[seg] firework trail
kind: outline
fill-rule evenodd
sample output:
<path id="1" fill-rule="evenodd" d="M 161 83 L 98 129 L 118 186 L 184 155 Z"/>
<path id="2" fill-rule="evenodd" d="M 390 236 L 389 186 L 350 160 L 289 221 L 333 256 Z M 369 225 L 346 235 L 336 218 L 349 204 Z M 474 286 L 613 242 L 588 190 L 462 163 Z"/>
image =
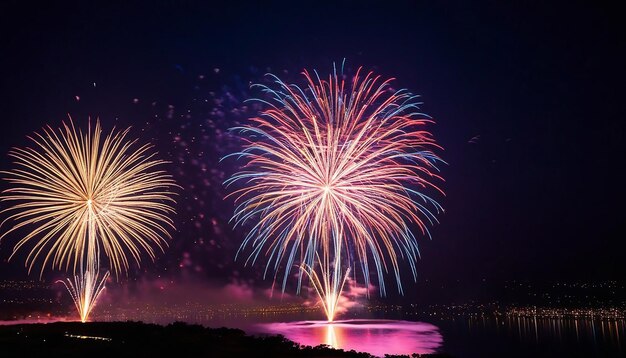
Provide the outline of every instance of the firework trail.
<path id="1" fill-rule="evenodd" d="M 257 219 L 241 245 L 240 252 L 250 246 L 252 250 L 245 262 L 254 264 L 260 254 L 268 257 L 265 272 L 273 269 L 275 281 L 280 267 L 284 263 L 283 291 L 291 267 L 299 267 L 298 291 L 304 274 L 308 277 L 319 296 L 329 321 L 333 321 L 338 299 L 352 266 L 359 265 L 366 284 L 370 284 L 370 263 L 374 266 L 381 295 L 385 295 L 384 272 L 393 271 L 399 292 L 402 293 L 399 258 L 407 259 L 415 280 L 417 274 L 416 263 L 419 254 L 416 237 L 410 227 L 418 227 L 422 235 L 429 235 L 427 225 L 437 221 L 435 215 L 444 209 L 425 192 L 444 193 L 434 183 L 443 180 L 438 174 L 437 164 L 443 162 L 433 151 L 441 148 L 424 128 L 431 121 L 428 116 L 419 113 L 417 97 L 404 90 L 394 91 L 389 87 L 392 79 L 384 80 L 370 72 L 365 75 L 360 68 L 352 79 L 346 80 L 335 71 L 325 80 L 305 70 L 306 88 L 285 83 L 272 74 L 274 85 L 257 85 L 270 96 L 270 101 L 262 101 L 267 108 L 247 126 L 233 128 L 241 133 L 244 149 L 230 155 L 245 160 L 245 167 L 225 182 L 227 186 L 237 183 L 241 186 L 231 192 L 237 204 L 233 217 L 236 226 Z"/>
<path id="2" fill-rule="evenodd" d="M 40 278 L 46 267 L 75 272 L 74 280 L 63 281 L 73 298 L 82 320 L 86 321 L 99 295 L 102 291 L 109 272 L 100 277 L 100 252 L 106 256 L 109 268 L 117 277 L 128 270 L 131 259 L 139 265 L 142 253 L 147 253 L 151 260 L 155 258 L 154 246 L 162 250 L 167 243 L 163 236 L 169 237 L 167 227 L 174 228 L 168 215 L 173 213 L 171 188 L 177 185 L 168 174 L 155 168 L 165 162 L 154 159 L 150 144 L 136 147 L 136 141 L 125 140 L 129 129 L 121 132 L 114 130 L 104 137 L 98 120 L 93 128 L 90 121 L 87 133 L 76 129 L 70 117 L 70 122 L 57 130 L 47 127 L 30 138 L 35 146 L 24 148 L 15 148 L 8 154 L 13 158 L 16 169 L 1 172 L 12 187 L 3 191 L 0 201 L 10 203 L 2 212 L 11 214 L 1 223 L 14 222 L 13 227 L 1 235 L 0 240 L 12 233 L 18 234 L 23 229 L 32 228 L 15 244 L 11 258 L 25 246 L 31 246 L 25 261 L 29 274 L 37 261 L 41 261 Z"/>
<path id="3" fill-rule="evenodd" d="M 110 274 L 108 271 L 101 278 L 99 274 L 99 268 L 96 267 L 82 271 L 79 275 L 75 275 L 73 279 L 67 277 L 66 281 L 60 280 L 55 281 L 58 283 L 63 283 L 70 294 L 77 310 L 83 323 L 86 322 L 100 295 L 105 290 L 105 283 Z"/>

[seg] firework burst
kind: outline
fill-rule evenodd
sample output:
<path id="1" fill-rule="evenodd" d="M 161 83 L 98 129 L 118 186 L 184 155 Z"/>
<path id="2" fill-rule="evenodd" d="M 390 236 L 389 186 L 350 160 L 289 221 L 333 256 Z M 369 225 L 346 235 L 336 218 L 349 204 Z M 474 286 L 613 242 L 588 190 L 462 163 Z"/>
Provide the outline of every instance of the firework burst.
<path id="1" fill-rule="evenodd" d="M 234 128 L 242 133 L 244 149 L 231 155 L 245 160 L 245 167 L 226 181 L 226 186 L 239 182 L 242 186 L 231 193 L 237 204 L 233 218 L 236 226 L 257 219 L 242 244 L 240 251 L 251 245 L 251 251 L 246 262 L 254 263 L 261 253 L 268 257 L 265 273 L 272 268 L 275 280 L 281 263 L 286 267 L 282 286 L 284 291 L 290 267 L 300 267 L 298 290 L 304 273 L 310 280 L 320 298 L 329 321 L 333 320 L 337 302 L 351 267 L 359 265 L 366 284 L 370 284 L 370 263 L 374 266 L 381 295 L 385 295 L 384 272 L 393 272 L 399 292 L 402 293 L 399 258 L 408 261 L 413 277 L 417 275 L 416 264 L 419 254 L 416 235 L 410 230 L 417 228 L 424 235 L 430 236 L 427 225 L 437 221 L 435 215 L 444 209 L 426 193 L 432 192 L 444 195 L 435 183 L 442 180 L 436 166 L 442 161 L 433 151 L 441 148 L 424 128 L 431 120 L 419 111 L 417 97 L 404 90 L 395 91 L 389 86 L 392 79 L 384 80 L 370 72 L 365 75 L 360 68 L 352 79 L 346 80 L 335 71 L 325 80 L 304 70 L 307 86 L 303 88 L 287 83 L 272 75 L 274 85 L 260 86 L 272 99 L 263 102 L 267 108 L 247 126 Z"/>
<path id="2" fill-rule="evenodd" d="M 169 216 L 173 211 L 172 187 L 176 185 L 168 174 L 155 168 L 165 162 L 155 159 L 150 145 L 136 146 L 136 141 L 125 140 L 129 129 L 121 132 L 114 130 L 104 136 L 98 120 L 93 128 L 90 120 L 87 132 L 77 130 L 70 118 L 70 122 L 57 130 L 47 127 L 30 138 L 35 146 L 24 148 L 15 148 L 8 154 L 14 159 L 15 169 L 2 173 L 11 186 L 2 192 L 1 201 L 10 205 L 1 212 L 11 214 L 2 224 L 11 221 L 15 224 L 0 237 L 21 233 L 30 228 L 14 246 L 12 257 L 23 248 L 30 247 L 25 263 L 30 273 L 37 262 L 41 261 L 40 278 L 46 267 L 75 272 L 74 280 L 63 281 L 70 292 L 83 321 L 87 318 L 97 298 L 102 291 L 109 272 L 100 277 L 100 252 L 106 256 L 109 268 L 117 277 L 128 270 L 130 259 L 140 265 L 141 253 L 147 253 L 151 260 L 155 258 L 155 247 L 162 250 L 167 243 L 163 236 L 169 237 L 168 228 L 174 228 Z"/>

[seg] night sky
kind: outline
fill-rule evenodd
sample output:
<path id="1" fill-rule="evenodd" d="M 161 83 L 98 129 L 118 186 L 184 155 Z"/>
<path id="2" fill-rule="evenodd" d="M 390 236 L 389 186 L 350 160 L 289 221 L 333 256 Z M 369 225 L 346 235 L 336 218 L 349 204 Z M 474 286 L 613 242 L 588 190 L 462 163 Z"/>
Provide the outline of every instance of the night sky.
<path id="1" fill-rule="evenodd" d="M 218 163 L 220 157 L 238 148 L 238 142 L 224 133 L 227 128 L 243 122 L 255 109 L 242 101 L 260 94 L 249 88 L 250 82 L 262 82 L 265 72 L 273 72 L 289 81 L 303 81 L 298 74 L 304 67 L 326 73 L 345 58 L 349 70 L 362 66 L 398 80 L 393 84 L 423 96 L 423 110 L 438 122 L 430 128 L 445 150 L 441 155 L 450 165 L 443 167 L 445 197 L 441 202 L 446 211 L 432 231 L 433 241 L 422 238 L 418 279 L 445 283 L 490 280 L 601 280 L 622 278 L 626 272 L 624 162 L 625 31 L 616 7 L 574 1 L 555 4 L 516 5 L 493 1 L 470 5 L 465 2 L 348 2 L 257 3 L 174 1 L 88 4 L 84 2 L 42 5 L 6 0 L 0 6 L 0 155 L 0 171 L 12 168 L 7 153 L 12 146 L 27 146 L 26 136 L 48 124 L 56 126 L 70 114 L 77 123 L 86 123 L 88 116 L 101 118 L 104 128 L 132 126 L 131 136 L 153 143 L 184 190 L 179 192 L 175 232 L 169 249 L 153 264 L 148 262 L 130 274 L 132 280 L 157 277 L 223 285 L 237 281 L 268 288 L 272 280 L 260 281 L 259 269 L 245 268 L 233 258 L 246 230 L 235 230 L 227 223 L 233 209 L 232 200 L 224 200 L 223 180 L 237 170 L 237 162 Z M 0 243 L 0 279 L 27 279 L 21 259 L 6 263 L 13 240 Z"/>

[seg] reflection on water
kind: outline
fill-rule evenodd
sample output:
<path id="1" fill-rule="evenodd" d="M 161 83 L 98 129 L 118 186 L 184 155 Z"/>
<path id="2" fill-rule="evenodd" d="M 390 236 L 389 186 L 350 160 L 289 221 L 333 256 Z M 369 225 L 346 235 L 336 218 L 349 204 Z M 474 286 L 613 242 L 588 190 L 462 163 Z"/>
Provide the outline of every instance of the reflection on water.
<path id="1" fill-rule="evenodd" d="M 361 351 L 380 356 L 391 354 L 433 353 L 442 345 L 443 339 L 437 327 L 429 323 L 387 320 L 373 320 L 353 319 L 329 323 L 325 321 L 301 321 L 282 323 L 267 323 L 257 325 L 259 333 L 279 334 L 302 345 L 313 346 L 324 344 L 340 349 Z"/>
<path id="2" fill-rule="evenodd" d="M 493 356 L 524 357 L 626 357 L 626 321 L 619 319 L 544 317 L 531 316 L 525 317 L 494 315 L 486 315 L 468 318 L 443 319 L 436 322 L 446 339 L 446 345 L 441 349 L 455 356 L 472 357 L 489 357 Z"/>
<path id="3" fill-rule="evenodd" d="M 494 318 L 480 317 L 467 319 L 468 329 L 494 329 L 498 332 L 502 331 L 509 336 L 514 336 L 518 341 L 529 343 L 533 341 L 539 344 L 542 340 L 588 342 L 595 344 L 623 346 L 623 339 L 626 332 L 626 322 L 622 319 L 575 318 L 521 317 L 509 316 L 502 318 L 495 316 Z"/>

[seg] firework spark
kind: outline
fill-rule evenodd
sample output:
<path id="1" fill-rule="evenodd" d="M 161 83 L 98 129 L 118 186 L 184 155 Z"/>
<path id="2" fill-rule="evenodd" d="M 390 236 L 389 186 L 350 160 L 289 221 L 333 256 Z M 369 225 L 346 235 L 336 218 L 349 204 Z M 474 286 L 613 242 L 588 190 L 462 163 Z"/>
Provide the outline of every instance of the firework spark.
<path id="1" fill-rule="evenodd" d="M 33 148 L 15 148 L 8 154 L 14 159 L 15 169 L 3 173 L 11 187 L 3 191 L 0 200 L 11 204 L 1 212 L 9 212 L 10 216 L 2 222 L 13 221 L 14 225 L 0 237 L 2 239 L 12 233 L 18 234 L 28 227 L 33 227 L 15 244 L 11 258 L 23 247 L 31 246 L 25 261 L 29 274 L 37 261 L 41 261 L 40 278 L 47 266 L 79 273 L 75 277 L 64 282 L 71 294 L 83 321 L 87 318 L 104 285 L 109 272 L 100 277 L 100 251 L 108 258 L 108 267 L 117 277 L 128 270 L 130 258 L 139 265 L 143 251 L 152 259 L 156 258 L 154 246 L 162 250 L 167 243 L 163 236 L 169 237 L 167 227 L 174 228 L 168 214 L 173 213 L 171 188 L 176 185 L 170 175 L 155 168 L 165 162 L 154 159 L 150 144 L 135 148 L 136 141 L 125 140 L 129 129 L 121 132 L 114 130 L 104 137 L 98 120 L 93 128 L 90 121 L 87 133 L 76 129 L 70 117 L 70 124 L 65 124 L 56 131 L 49 127 L 29 138 L 35 143 Z"/>
<path id="2" fill-rule="evenodd" d="M 105 283 L 110 274 L 108 271 L 101 277 L 99 277 L 99 268 L 92 268 L 81 272 L 72 279 L 68 278 L 65 280 L 57 280 L 56 283 L 63 283 L 70 294 L 77 310 L 83 323 L 86 322 L 100 295 L 105 290 Z"/>
<path id="3" fill-rule="evenodd" d="M 309 277 L 320 298 L 329 321 L 333 320 L 338 299 L 351 266 L 360 265 L 366 285 L 370 283 L 370 262 L 374 265 L 381 295 L 385 295 L 384 272 L 393 271 L 399 292 L 402 293 L 399 257 L 409 261 L 414 280 L 417 274 L 416 262 L 419 255 L 417 239 L 410 228 L 417 227 L 423 235 L 430 236 L 426 223 L 434 224 L 437 220 L 435 215 L 444 209 L 425 192 L 444 193 L 434 183 L 443 179 L 438 174 L 437 164 L 442 161 L 432 150 L 441 148 L 424 128 L 431 120 L 419 111 L 417 97 L 404 90 L 394 91 L 389 87 L 392 79 L 384 80 L 370 72 L 364 75 L 360 68 L 351 80 L 346 80 L 335 71 L 325 80 L 304 70 L 307 85 L 305 89 L 284 82 L 272 75 L 275 85 L 260 86 L 272 99 L 262 102 L 268 107 L 247 126 L 235 128 L 243 135 L 244 149 L 232 155 L 246 160 L 244 168 L 226 181 L 226 185 L 242 182 L 244 186 L 231 192 L 237 204 L 233 218 L 236 226 L 258 218 L 241 245 L 240 252 L 250 244 L 252 248 L 247 262 L 254 263 L 262 251 L 268 258 L 265 273 L 272 267 L 275 279 L 280 266 L 284 263 L 283 291 L 291 266 L 299 267 L 298 291 L 304 273 Z"/>

